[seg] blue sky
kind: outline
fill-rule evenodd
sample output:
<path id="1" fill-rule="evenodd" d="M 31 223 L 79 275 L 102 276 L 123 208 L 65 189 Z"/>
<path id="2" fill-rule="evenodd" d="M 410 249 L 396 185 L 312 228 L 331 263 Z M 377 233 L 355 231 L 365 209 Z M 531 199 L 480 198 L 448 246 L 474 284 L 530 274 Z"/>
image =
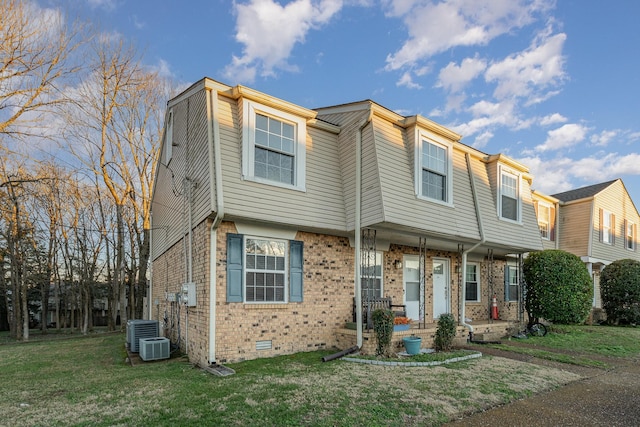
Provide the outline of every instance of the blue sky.
<path id="1" fill-rule="evenodd" d="M 418 0 L 204 0 L 182 1 L 154 0 L 92 0 L 68 3 L 62 0 L 40 0 L 40 6 L 64 9 L 69 16 L 92 21 L 101 31 L 117 34 L 136 43 L 145 53 L 145 61 L 186 86 L 206 76 L 230 85 L 242 84 L 308 108 L 313 108 L 369 99 L 403 115 L 420 114 L 463 134 L 463 142 L 489 154 L 504 153 L 528 165 L 534 177 L 533 188 L 550 194 L 621 177 L 636 204 L 640 208 L 640 30 L 640 2 L 635 0 L 531 0 L 454 0 L 440 1 Z"/>

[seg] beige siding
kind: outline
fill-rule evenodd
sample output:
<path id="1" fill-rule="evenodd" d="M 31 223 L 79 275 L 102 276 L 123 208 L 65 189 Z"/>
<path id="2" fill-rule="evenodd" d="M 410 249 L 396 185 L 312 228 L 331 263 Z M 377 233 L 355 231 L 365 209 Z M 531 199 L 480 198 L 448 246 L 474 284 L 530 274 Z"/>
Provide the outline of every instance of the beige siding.
<path id="1" fill-rule="evenodd" d="M 464 153 L 453 149 L 453 206 L 448 206 L 418 198 L 415 192 L 415 166 L 413 162 L 415 146 L 407 141 L 415 142 L 415 128 L 402 129 L 380 119 L 376 119 L 376 150 L 379 167 L 380 184 L 384 201 L 384 218 L 386 222 L 421 229 L 427 232 L 435 232 L 475 239 L 479 238 L 477 222 L 470 184 Z"/>
<path id="2" fill-rule="evenodd" d="M 592 204 L 590 200 L 561 206 L 560 211 L 560 220 L 557 226 L 560 234 L 559 245 L 561 249 L 581 257 L 588 255 L 589 239 L 592 233 L 591 216 Z"/>
<path id="3" fill-rule="evenodd" d="M 220 98 L 220 121 L 226 125 L 221 125 L 221 144 L 224 196 L 225 200 L 225 217 L 240 218 L 305 227 L 311 227 L 321 229 L 344 230 L 345 224 L 342 187 L 340 176 L 340 164 L 337 147 L 337 136 L 331 133 L 307 126 L 306 149 L 306 191 L 298 191 L 242 179 L 242 105 L 231 99 Z"/>
<path id="4" fill-rule="evenodd" d="M 380 160 L 379 147 L 377 143 L 377 131 L 375 131 L 373 126 L 370 122 L 362 131 L 362 191 L 361 195 L 362 199 L 362 222 L 362 226 L 365 227 L 383 222 L 384 220 L 382 199 L 381 182 L 385 177 L 382 174 L 390 172 L 380 170 Z"/>
<path id="5" fill-rule="evenodd" d="M 621 181 L 617 181 L 599 193 L 594 198 L 594 211 L 593 226 L 591 230 L 592 251 L 591 255 L 593 258 L 608 261 L 612 261 L 620 259 L 629 258 L 640 260 L 640 255 L 636 247 L 635 251 L 628 250 L 625 246 L 626 240 L 625 220 L 632 222 L 637 225 L 640 224 L 640 218 L 636 209 L 631 199 L 625 189 Z M 612 213 L 615 218 L 615 237 L 613 245 L 600 242 L 600 209 L 604 209 Z"/>
<path id="6" fill-rule="evenodd" d="M 519 249 L 525 251 L 542 249 L 542 245 L 537 224 L 529 182 L 523 178 L 521 187 L 522 209 L 522 216 L 520 224 L 500 219 L 497 207 L 498 175 L 497 162 L 492 162 L 483 167 L 474 163 L 474 171 L 476 178 L 476 185 L 487 244 L 494 244 Z"/>
<path id="7" fill-rule="evenodd" d="M 210 212 L 210 193 L 206 122 L 205 90 L 201 90 L 172 107 L 173 115 L 173 137 L 172 158 L 167 165 L 161 163 L 158 167 L 152 205 L 153 219 L 153 256 L 157 257 L 181 238 L 187 230 L 189 212 L 192 216 L 192 224 L 200 223 Z M 186 177 L 192 184 L 190 195 L 186 182 Z"/>

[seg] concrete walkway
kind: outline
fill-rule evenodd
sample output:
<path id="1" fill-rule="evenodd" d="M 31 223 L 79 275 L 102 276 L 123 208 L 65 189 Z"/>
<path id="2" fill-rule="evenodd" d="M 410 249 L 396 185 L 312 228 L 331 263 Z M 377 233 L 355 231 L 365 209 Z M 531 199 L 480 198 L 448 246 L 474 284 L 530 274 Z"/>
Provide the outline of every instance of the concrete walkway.
<path id="1" fill-rule="evenodd" d="M 608 359 L 607 363 L 614 367 L 609 370 L 579 367 L 567 364 L 557 363 L 493 349 L 483 349 L 483 353 L 501 357 L 506 357 L 574 372 L 582 376 L 582 379 L 552 391 L 540 394 L 480 413 L 446 424 L 448 426 L 490 426 L 494 427 L 541 426 L 640 426 L 640 365 L 637 361 Z"/>

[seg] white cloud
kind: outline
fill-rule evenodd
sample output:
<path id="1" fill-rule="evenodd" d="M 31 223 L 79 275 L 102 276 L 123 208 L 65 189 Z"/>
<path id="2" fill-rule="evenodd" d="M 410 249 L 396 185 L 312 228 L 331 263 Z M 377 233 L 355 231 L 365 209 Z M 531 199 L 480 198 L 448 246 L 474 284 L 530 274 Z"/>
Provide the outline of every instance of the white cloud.
<path id="1" fill-rule="evenodd" d="M 297 67 L 288 63 L 288 59 L 295 45 L 304 42 L 309 31 L 319 28 L 330 21 L 343 7 L 343 0 L 297 0 L 290 2 L 283 6 L 274 0 L 251 0 L 247 3 L 235 3 L 235 11 L 237 15 L 235 39 L 244 46 L 242 56 L 233 56 L 232 62 L 226 67 L 225 72 L 226 77 L 233 81 L 253 82 L 257 75 L 265 77 L 275 75 L 276 70 L 297 71 Z"/>
<path id="2" fill-rule="evenodd" d="M 562 54 L 563 45 L 566 38 L 566 34 L 557 34 L 552 36 L 537 37 L 529 49 L 510 56 L 499 62 L 494 63 L 489 66 L 485 75 L 486 81 L 498 83 L 493 95 L 498 99 L 506 99 L 514 97 L 528 97 L 533 94 L 537 99 L 533 102 L 538 103 L 548 98 L 550 94 L 540 95 L 541 91 L 551 86 L 557 85 L 565 78 L 564 61 Z"/>
<path id="3" fill-rule="evenodd" d="M 386 70 L 396 70 L 404 68 L 413 68 L 415 64 L 436 54 L 457 46 L 472 46 L 485 45 L 491 40 L 516 28 L 520 28 L 532 22 L 535 14 L 550 9 L 553 2 L 549 0 L 529 2 L 522 0 L 449 0 L 440 2 L 407 0 L 386 0 L 384 3 L 388 16 L 404 19 L 409 36 L 400 49 L 387 57 Z"/>
<path id="4" fill-rule="evenodd" d="M 405 71 L 396 84 L 398 86 L 404 86 L 410 89 L 420 89 L 423 87 L 418 84 L 414 82 L 411 73 Z"/>
<path id="5" fill-rule="evenodd" d="M 615 130 L 606 131 L 606 130 L 592 136 L 590 140 L 594 145 L 601 146 L 605 146 L 619 134 L 619 132 Z"/>
<path id="6" fill-rule="evenodd" d="M 559 149 L 571 147 L 584 140 L 589 129 L 589 128 L 579 124 L 566 124 L 558 128 L 547 132 L 547 138 L 543 144 L 535 147 L 536 151 L 540 151 L 559 150 Z"/>
<path id="7" fill-rule="evenodd" d="M 567 118 L 558 113 L 553 113 L 553 114 L 545 116 L 540 119 L 540 123 L 543 127 L 544 126 L 552 125 L 560 123 L 565 123 L 567 120 Z"/>
<path id="8" fill-rule="evenodd" d="M 466 58 L 458 65 L 453 62 L 451 62 L 445 67 L 440 70 L 438 81 L 435 87 L 442 87 L 450 92 L 458 92 L 464 88 L 468 83 L 474 79 L 484 71 L 486 67 L 486 61 L 475 57 L 473 58 Z"/>
<path id="9" fill-rule="evenodd" d="M 617 178 L 626 175 L 636 176 L 640 175 L 639 163 L 640 165 L 640 153 L 621 154 L 615 153 L 596 153 L 586 157 L 575 159 L 564 156 L 546 159 L 539 156 L 524 157 L 517 160 L 527 165 L 534 176 L 533 188 L 548 194 L 553 194 Z"/>
<path id="10" fill-rule="evenodd" d="M 88 0 L 88 3 L 91 8 L 99 8 L 108 11 L 112 11 L 116 9 L 117 5 L 117 0 Z"/>

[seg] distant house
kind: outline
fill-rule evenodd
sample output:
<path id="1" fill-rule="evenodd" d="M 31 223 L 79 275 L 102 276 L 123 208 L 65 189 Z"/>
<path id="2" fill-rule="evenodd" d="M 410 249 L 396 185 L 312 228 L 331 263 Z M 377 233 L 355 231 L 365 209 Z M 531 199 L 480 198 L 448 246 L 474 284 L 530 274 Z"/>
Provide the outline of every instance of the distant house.
<path id="1" fill-rule="evenodd" d="M 533 194 L 543 246 L 547 249 L 552 248 L 565 250 L 580 257 L 592 276 L 594 285 L 594 308 L 601 308 L 600 289 L 599 281 L 600 273 L 605 266 L 616 260 L 628 258 L 640 261 L 640 254 L 637 247 L 638 241 L 637 227 L 640 222 L 640 216 L 621 179 L 609 181 L 547 196 L 534 190 Z"/>
<path id="2" fill-rule="evenodd" d="M 344 328 L 349 322 L 362 322 L 353 298 L 360 292 L 363 310 L 382 299 L 403 306 L 415 332 L 430 340 L 439 314 L 452 312 L 460 321 L 460 336 L 508 327 L 509 323 L 490 320 L 492 300 L 495 294 L 502 320 L 518 321 L 521 315 L 520 262 L 523 253 L 543 249 L 530 188 L 532 179 L 527 167 L 502 154 L 488 155 L 462 143 L 458 134 L 422 116 L 402 116 L 370 100 L 311 110 L 243 86 L 230 86 L 205 78 L 168 102 L 164 137 L 152 196 L 153 232 L 150 318 L 161 320 L 166 334 L 199 366 L 325 348 L 371 345 L 370 332 Z"/>

